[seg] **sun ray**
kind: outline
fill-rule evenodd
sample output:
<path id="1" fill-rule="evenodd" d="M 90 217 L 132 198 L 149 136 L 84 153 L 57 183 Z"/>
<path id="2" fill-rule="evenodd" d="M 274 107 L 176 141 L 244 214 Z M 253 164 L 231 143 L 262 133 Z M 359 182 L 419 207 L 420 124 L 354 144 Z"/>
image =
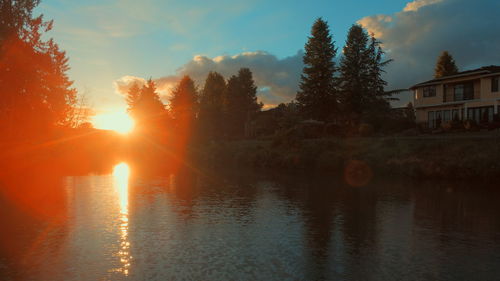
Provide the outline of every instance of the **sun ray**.
<path id="1" fill-rule="evenodd" d="M 110 130 L 115 131 L 122 134 L 126 134 L 131 132 L 134 127 L 134 122 L 132 118 L 128 114 L 126 111 L 113 111 L 115 112 L 105 113 L 94 116 L 92 122 L 95 127 L 99 129 Z"/>

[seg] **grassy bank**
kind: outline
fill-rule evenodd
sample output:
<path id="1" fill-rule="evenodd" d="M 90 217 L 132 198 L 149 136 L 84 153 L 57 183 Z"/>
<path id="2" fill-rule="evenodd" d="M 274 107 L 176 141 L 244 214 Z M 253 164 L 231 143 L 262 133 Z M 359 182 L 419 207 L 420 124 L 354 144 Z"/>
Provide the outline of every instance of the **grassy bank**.
<path id="1" fill-rule="evenodd" d="M 332 173 L 345 173 L 347 168 L 352 173 L 357 174 L 372 173 L 376 175 L 402 175 L 417 178 L 456 179 L 489 178 L 500 178 L 500 137 L 495 134 L 486 135 L 433 136 L 415 137 L 384 137 L 362 138 L 333 138 L 302 140 L 298 140 L 291 142 L 281 142 L 260 140 L 229 142 L 209 145 L 197 150 L 198 159 L 211 166 L 249 168 L 264 168 L 294 170 L 307 170 L 322 171 Z"/>

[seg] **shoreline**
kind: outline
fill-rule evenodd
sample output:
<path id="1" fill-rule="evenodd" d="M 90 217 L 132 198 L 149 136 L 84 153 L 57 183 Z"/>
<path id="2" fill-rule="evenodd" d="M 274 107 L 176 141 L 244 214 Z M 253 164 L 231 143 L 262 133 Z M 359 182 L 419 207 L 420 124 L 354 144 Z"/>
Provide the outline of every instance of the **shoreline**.
<path id="1" fill-rule="evenodd" d="M 365 173 L 367 168 L 377 175 L 394 176 L 406 176 L 417 179 L 458 180 L 470 179 L 475 180 L 485 178 L 500 178 L 500 135 L 475 135 L 464 136 L 430 136 L 408 137 L 370 137 L 348 138 L 332 138 L 297 140 L 286 144 L 277 144 L 271 140 L 243 140 L 209 145 L 199 150 L 198 157 L 199 161 L 211 166 L 218 167 L 230 166 L 235 168 L 260 169 L 275 169 L 289 171 L 295 170 L 340 173 L 345 172 L 354 161 L 354 173 Z"/>

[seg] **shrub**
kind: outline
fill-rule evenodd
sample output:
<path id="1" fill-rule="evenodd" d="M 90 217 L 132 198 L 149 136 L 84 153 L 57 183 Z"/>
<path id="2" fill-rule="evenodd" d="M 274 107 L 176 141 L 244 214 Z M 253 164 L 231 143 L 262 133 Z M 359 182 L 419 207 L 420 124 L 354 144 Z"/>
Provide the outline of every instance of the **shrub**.
<path id="1" fill-rule="evenodd" d="M 360 136 L 367 137 L 371 136 L 374 134 L 374 130 L 373 126 L 369 124 L 363 123 L 362 125 L 361 123 L 358 129 L 358 132 Z"/>
<path id="2" fill-rule="evenodd" d="M 300 123 L 296 128 L 300 130 L 303 137 L 306 138 L 318 138 L 322 136 L 324 131 L 324 126 L 325 128 L 324 122 L 317 121 L 313 120 L 305 120 Z"/>
<path id="3" fill-rule="evenodd" d="M 333 123 L 327 123 L 324 127 L 324 135 L 329 136 L 340 136 L 344 135 L 345 131 L 342 127 L 337 124 Z"/>
<path id="4" fill-rule="evenodd" d="M 479 127 L 476 121 L 474 120 L 465 120 L 463 123 L 463 127 L 468 131 L 475 131 L 479 130 Z"/>

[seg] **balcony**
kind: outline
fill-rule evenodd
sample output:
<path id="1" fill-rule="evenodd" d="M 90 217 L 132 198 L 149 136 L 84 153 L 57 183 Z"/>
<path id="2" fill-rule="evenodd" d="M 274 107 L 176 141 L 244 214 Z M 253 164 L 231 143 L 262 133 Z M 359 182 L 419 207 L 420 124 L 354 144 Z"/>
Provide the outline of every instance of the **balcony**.
<path id="1" fill-rule="evenodd" d="M 476 99 L 480 99 L 480 90 L 478 87 L 474 87 L 474 82 L 466 82 L 468 83 L 454 84 L 448 84 L 444 85 L 443 90 L 443 102 L 452 102 L 469 100 Z"/>

